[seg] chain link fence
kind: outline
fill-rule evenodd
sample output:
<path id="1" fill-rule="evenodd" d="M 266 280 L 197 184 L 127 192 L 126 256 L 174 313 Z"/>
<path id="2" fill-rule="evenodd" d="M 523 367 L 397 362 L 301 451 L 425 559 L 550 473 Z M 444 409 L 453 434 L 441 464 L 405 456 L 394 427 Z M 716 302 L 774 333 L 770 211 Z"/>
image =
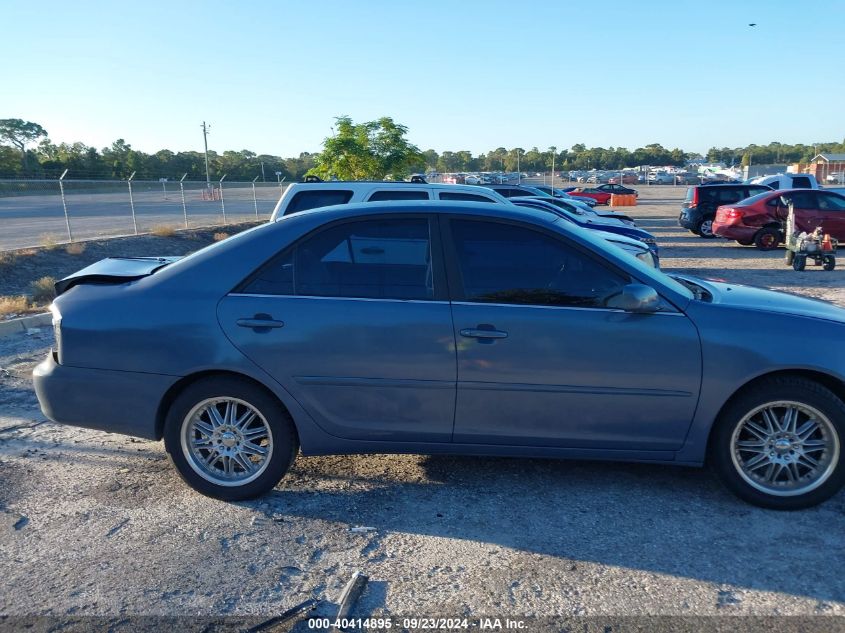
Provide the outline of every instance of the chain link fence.
<path id="1" fill-rule="evenodd" d="M 159 227 L 188 228 L 227 224 L 268 218 L 286 185 L 269 182 L 206 182 L 162 180 L 156 181 L 144 180 L 116 181 L 64 179 L 60 180 L 0 180 L 0 251 L 52 243 L 76 241 L 102 237 L 148 233 Z"/>

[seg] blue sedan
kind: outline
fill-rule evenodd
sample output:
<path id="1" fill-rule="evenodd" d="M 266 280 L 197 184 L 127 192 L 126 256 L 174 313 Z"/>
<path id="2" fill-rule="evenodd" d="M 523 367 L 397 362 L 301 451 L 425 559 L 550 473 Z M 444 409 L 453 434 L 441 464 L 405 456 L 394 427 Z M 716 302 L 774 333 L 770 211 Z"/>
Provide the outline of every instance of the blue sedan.
<path id="1" fill-rule="evenodd" d="M 298 454 L 437 453 L 642 461 L 697 466 L 710 463 L 732 491 L 751 503 L 782 510 L 807 507 L 828 499 L 842 487 L 841 446 L 845 422 L 845 311 L 826 303 L 757 289 L 665 275 L 573 224 L 543 211 L 478 203 L 409 202 L 335 206 L 288 216 L 242 233 L 183 258 L 105 259 L 59 282 L 53 310 L 57 346 L 34 371 L 35 388 L 44 413 L 54 421 L 164 441 L 174 467 L 195 490 L 226 501 L 250 498 L 272 490 Z"/>

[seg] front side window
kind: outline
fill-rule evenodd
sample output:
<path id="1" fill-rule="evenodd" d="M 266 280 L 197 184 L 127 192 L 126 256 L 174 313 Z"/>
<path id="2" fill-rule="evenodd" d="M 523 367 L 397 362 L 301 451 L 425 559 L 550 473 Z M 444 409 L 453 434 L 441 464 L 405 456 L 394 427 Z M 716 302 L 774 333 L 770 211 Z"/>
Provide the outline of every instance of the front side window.
<path id="1" fill-rule="evenodd" d="M 427 219 L 403 218 L 348 222 L 336 225 L 305 238 L 263 266 L 246 285 L 242 292 L 249 294 L 265 294 L 306 296 L 420 300 L 433 299 L 434 289 L 430 250 L 429 224 Z"/>
<path id="2" fill-rule="evenodd" d="M 842 197 L 830 194 L 822 193 L 817 194 L 819 204 L 818 205 L 820 209 L 841 212 L 845 211 L 845 197 Z"/>
<path id="3" fill-rule="evenodd" d="M 315 208 L 348 203 L 354 193 L 349 190 L 311 190 L 297 192 L 292 198 L 284 214 L 287 215 Z"/>
<path id="4" fill-rule="evenodd" d="M 465 220 L 455 220 L 451 222 L 452 232 L 465 300 L 473 302 L 576 307 L 606 307 L 609 298 L 619 293 L 629 280 L 553 236 L 532 229 L 501 223 Z"/>

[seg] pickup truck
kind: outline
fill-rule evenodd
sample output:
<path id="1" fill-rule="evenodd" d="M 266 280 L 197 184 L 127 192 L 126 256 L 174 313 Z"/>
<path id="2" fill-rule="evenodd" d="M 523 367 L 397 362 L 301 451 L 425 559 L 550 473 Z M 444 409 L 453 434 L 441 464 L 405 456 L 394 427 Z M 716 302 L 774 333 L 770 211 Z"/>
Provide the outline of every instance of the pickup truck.
<path id="1" fill-rule="evenodd" d="M 750 181 L 750 184 L 761 185 L 766 185 L 776 190 L 789 189 L 820 189 L 819 184 L 814 176 L 810 174 L 799 174 L 783 173 L 774 175 L 755 178 Z"/>

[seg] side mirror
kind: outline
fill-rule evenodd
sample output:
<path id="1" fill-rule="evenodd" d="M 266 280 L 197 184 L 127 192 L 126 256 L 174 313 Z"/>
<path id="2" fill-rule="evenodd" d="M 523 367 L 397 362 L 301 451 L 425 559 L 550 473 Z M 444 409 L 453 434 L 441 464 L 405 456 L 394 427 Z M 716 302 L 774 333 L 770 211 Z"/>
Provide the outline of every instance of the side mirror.
<path id="1" fill-rule="evenodd" d="M 660 299 L 658 294 L 652 287 L 641 284 L 633 283 L 625 286 L 620 293 L 611 298 L 608 302 L 608 307 L 619 309 L 634 313 L 652 313 L 658 311 L 660 304 Z"/>

